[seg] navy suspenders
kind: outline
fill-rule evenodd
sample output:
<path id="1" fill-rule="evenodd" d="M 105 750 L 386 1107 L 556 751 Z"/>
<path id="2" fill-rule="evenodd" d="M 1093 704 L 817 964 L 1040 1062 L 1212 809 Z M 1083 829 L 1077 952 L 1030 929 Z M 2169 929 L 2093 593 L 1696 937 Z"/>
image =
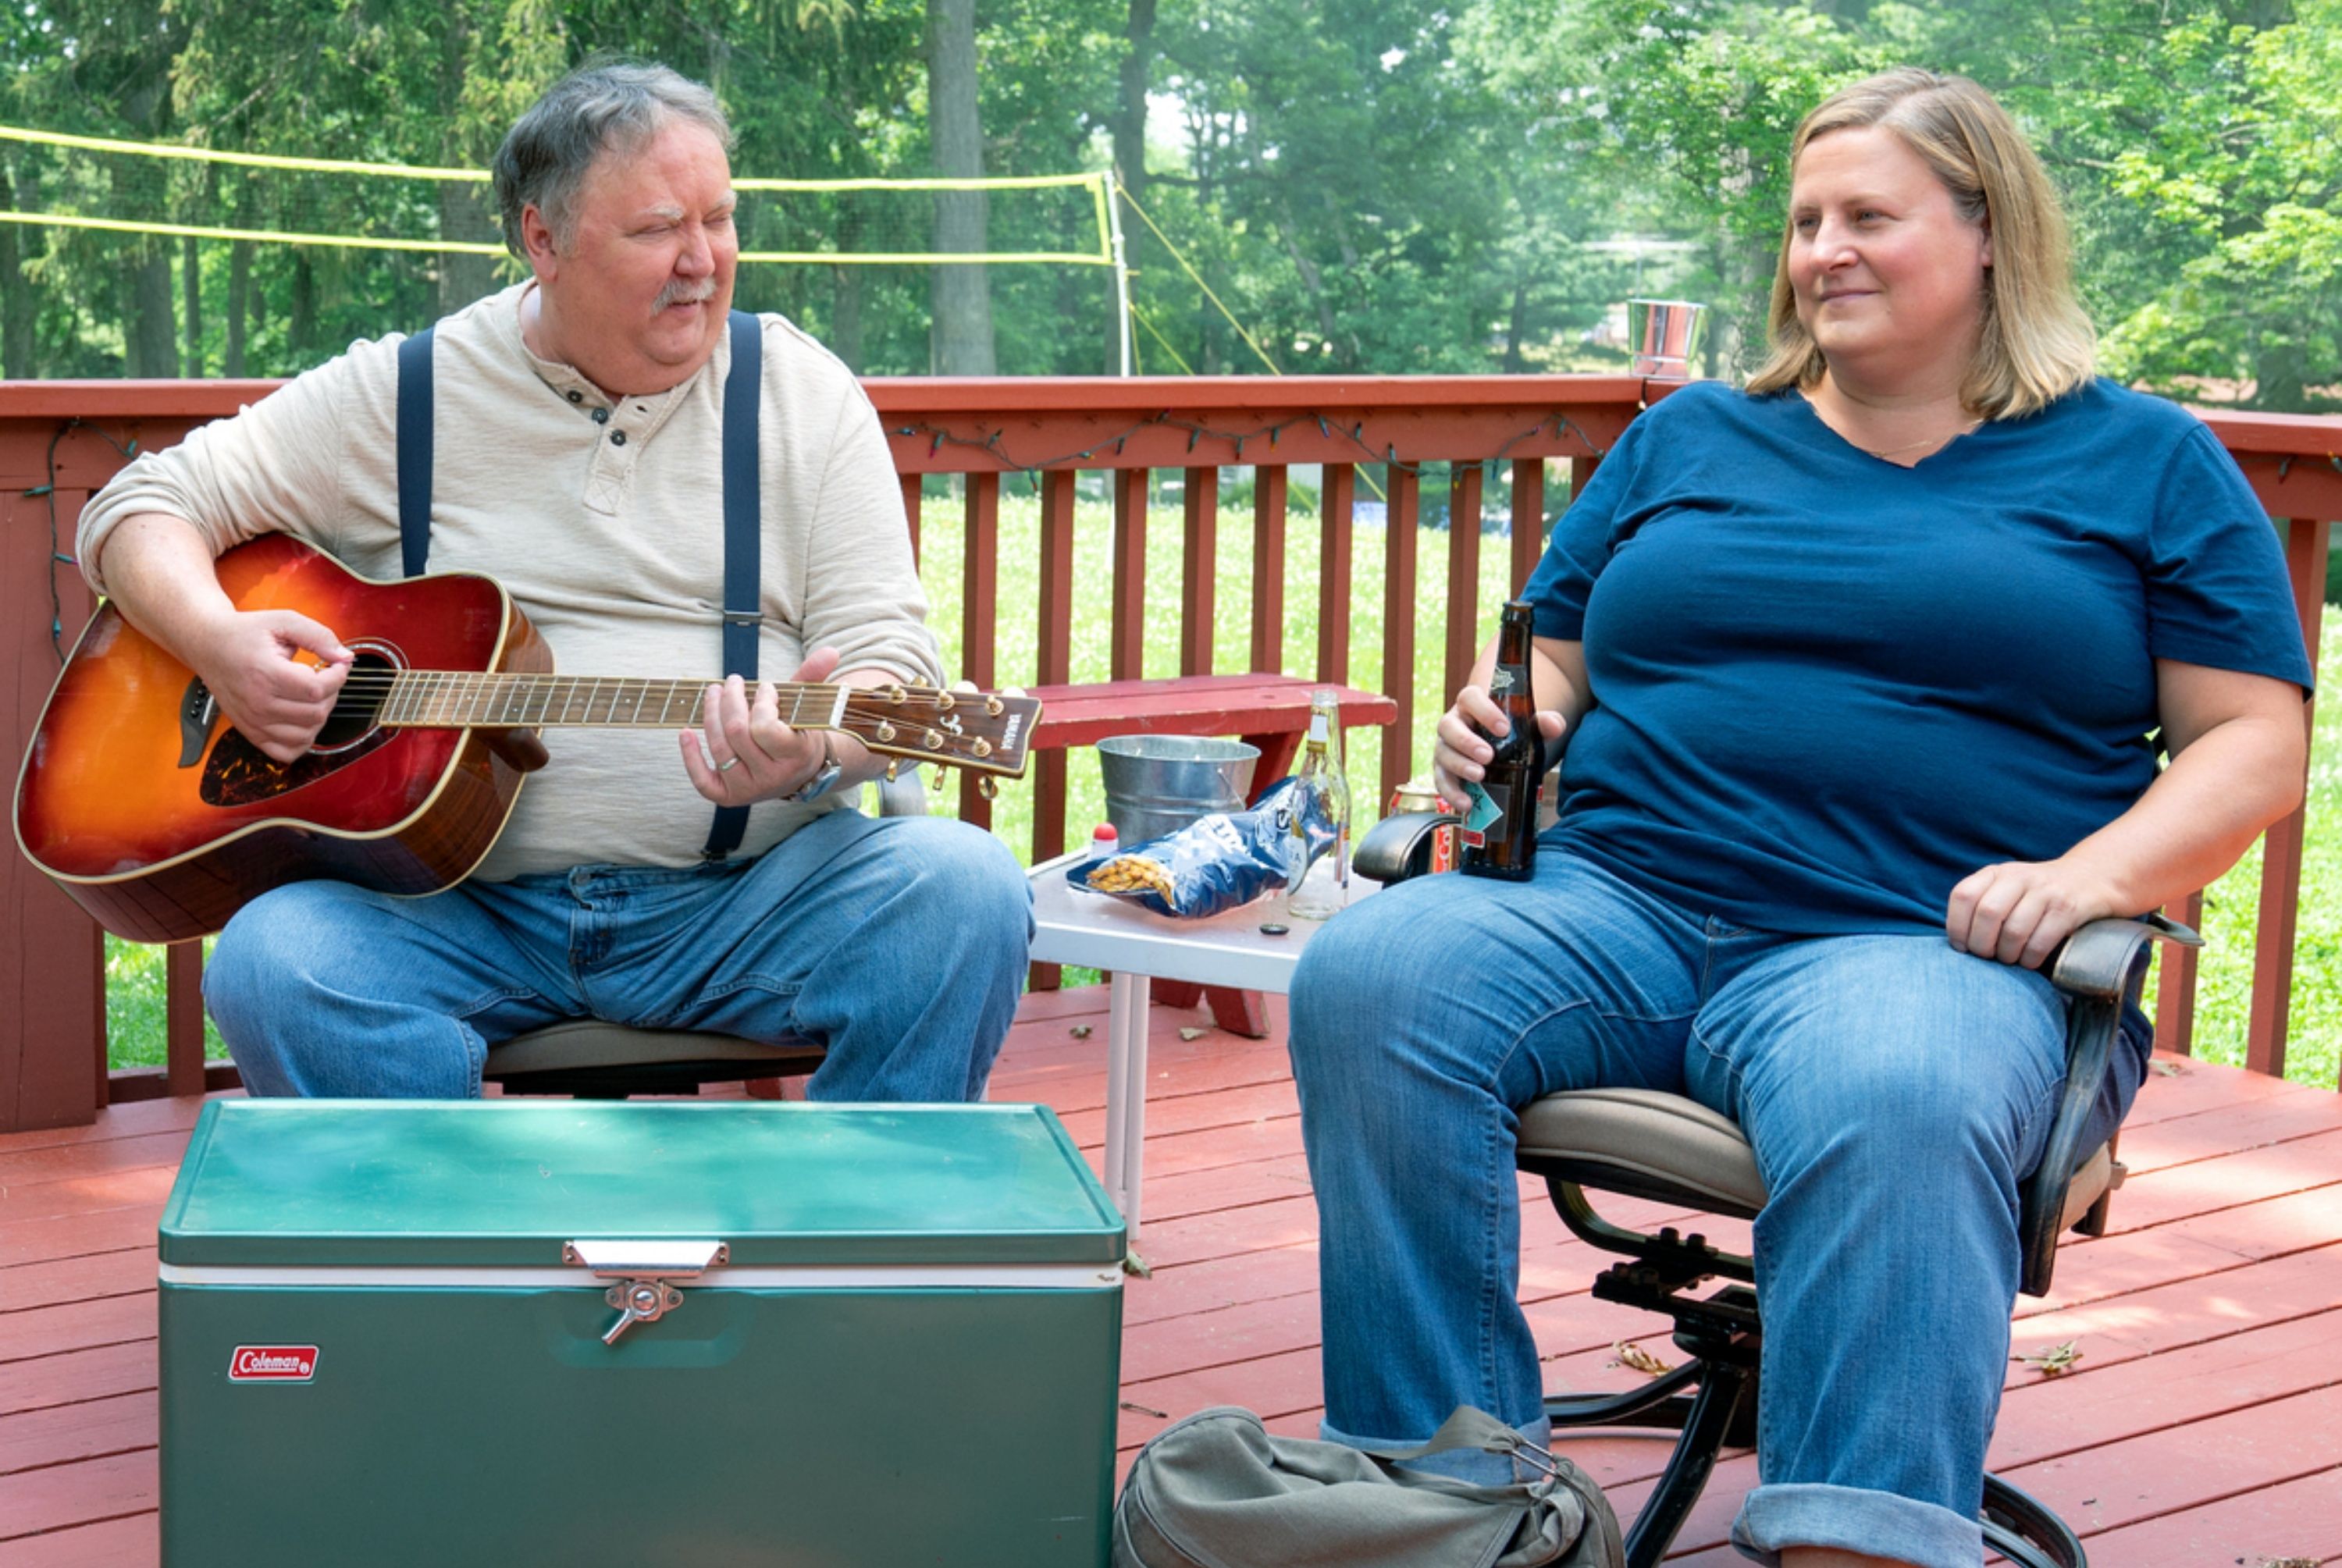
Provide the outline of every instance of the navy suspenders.
<path id="1" fill-rule="evenodd" d="M 756 681 L 762 614 L 760 609 L 761 474 L 757 435 L 761 383 L 761 326 L 756 315 L 735 310 L 728 318 L 731 360 L 723 398 L 721 468 L 725 539 L 723 654 L 725 674 Z M 407 337 L 399 347 L 396 421 L 396 479 L 404 572 L 408 577 L 422 574 L 427 561 L 432 504 L 434 417 L 432 329 Z M 745 806 L 716 807 L 704 855 L 721 860 L 741 843 L 749 809 Z"/>

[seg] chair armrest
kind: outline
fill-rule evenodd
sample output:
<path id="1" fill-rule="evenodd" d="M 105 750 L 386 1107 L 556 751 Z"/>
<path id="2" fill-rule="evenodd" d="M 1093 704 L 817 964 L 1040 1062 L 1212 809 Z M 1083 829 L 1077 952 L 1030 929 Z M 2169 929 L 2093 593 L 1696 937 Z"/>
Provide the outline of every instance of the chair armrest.
<path id="1" fill-rule="evenodd" d="M 1369 829 L 1353 848 L 1352 867 L 1360 875 L 1386 886 L 1429 872 L 1435 830 L 1444 824 L 1456 824 L 1461 819 L 1453 813 L 1409 813 L 1389 814 Z"/>
<path id="2" fill-rule="evenodd" d="M 2020 1189 L 2021 1292 L 2039 1297 L 2049 1290 L 2068 1189 L 2075 1172 L 2091 1152 L 2078 1147 L 2104 1083 L 2126 1003 L 2132 1000 L 2144 974 L 2137 959 L 2147 941 L 2160 939 L 2188 946 L 2202 946 L 2202 939 L 2194 931 L 2154 914 L 2137 920 L 2105 919 L 2077 929 L 2046 965 L 2051 983 L 2070 994 L 2066 1083 L 2041 1162 Z"/>

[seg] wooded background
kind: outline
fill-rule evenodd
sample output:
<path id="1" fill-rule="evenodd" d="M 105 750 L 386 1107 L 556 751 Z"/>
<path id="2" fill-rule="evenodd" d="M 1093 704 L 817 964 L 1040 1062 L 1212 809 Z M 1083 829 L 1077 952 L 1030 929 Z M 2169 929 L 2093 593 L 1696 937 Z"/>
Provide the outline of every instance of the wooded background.
<path id="1" fill-rule="evenodd" d="M 2003 96 L 2041 147 L 2076 215 L 2085 286 L 2111 375 L 2189 397 L 2286 410 L 2342 408 L 2342 0 L 19 0 L 0 20 L 6 125 L 254 152 L 474 168 L 545 82 L 601 50 L 653 57 L 715 85 L 740 130 L 736 175 L 811 177 L 1047 174 L 1109 166 L 1281 371 L 1384 374 L 1608 368 L 1624 362 L 1600 329 L 1631 291 L 1713 305 L 1710 371 L 1745 362 L 1779 238 L 1790 128 L 1828 88 L 1893 63 L 1969 73 Z M 313 365 L 358 337 L 415 326 L 516 275 L 496 258 L 135 236 L 0 222 L 0 360 L 9 376 L 279 375 Z M 1100 267 L 744 267 L 742 304 L 787 312 L 868 373 L 1096 374 L 1112 366 L 1111 273 Z M 251 226 L 494 239 L 484 186 L 303 177 L 183 163 L 163 176 L 55 147 L 0 143 L 1 205 Z M 1268 367 L 1151 232 L 1126 209 L 1141 363 L 1148 372 L 1266 373 Z M 900 208 L 800 202 L 786 221 L 838 248 L 986 249 L 1022 247 L 1024 225 L 1071 223 L 972 195 L 908 197 Z M 875 222 L 900 231 L 876 247 L 852 231 Z"/>

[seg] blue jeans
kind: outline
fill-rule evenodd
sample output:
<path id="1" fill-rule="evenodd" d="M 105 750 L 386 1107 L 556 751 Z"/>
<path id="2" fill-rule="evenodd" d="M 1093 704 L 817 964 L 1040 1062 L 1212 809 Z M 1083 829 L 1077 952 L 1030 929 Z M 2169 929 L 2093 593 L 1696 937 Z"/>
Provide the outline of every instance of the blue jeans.
<path id="1" fill-rule="evenodd" d="M 1959 954 L 1939 934 L 1797 938 L 1740 929 L 1669 904 L 1586 863 L 1548 848 L 1526 885 L 1436 874 L 1388 889 L 1345 912 L 1312 939 L 1292 986 L 1291 1050 L 1319 1214 L 1326 1436 L 1371 1447 L 1421 1442 L 1457 1403 L 1474 1403 L 1530 1432 L 1543 1418 L 1537 1353 L 1518 1303 L 1517 1108 L 1553 1091 L 1609 1084 L 1679 1092 L 1739 1122 L 1748 1134 L 1771 1195 L 1754 1233 L 1765 1318 L 1758 1417 L 1760 1478 L 1735 1525 L 1735 1543 L 1762 1563 L 1797 1544 L 1867 1551 L 1935 1568 L 1975 1568 L 1983 1465 L 2003 1383 L 2019 1266 L 2016 1188 L 2040 1156 L 2063 1078 L 2066 1004 L 2037 973 Z M 2145 1064 L 2120 1051 L 2111 1128 Z"/>
<path id="2" fill-rule="evenodd" d="M 988 833 L 948 819 L 877 818 L 836 809 L 756 859 L 673 868 L 582 865 L 567 873 L 464 885 L 424 899 L 396 899 L 336 882 L 308 882 L 276 890 L 245 906 L 222 933 L 205 974 L 205 996 L 248 1088 L 256 1094 L 460 1098 L 479 1095 L 487 1046 L 530 1030 L 582 1016 L 652 1028 L 719 1031 L 766 1041 L 802 1035 L 826 1044 L 827 1056 L 808 1084 L 809 1097 L 830 1100 L 951 1102 L 979 1099 L 1019 996 L 1032 931 L 1029 892 L 1013 854 Z"/>

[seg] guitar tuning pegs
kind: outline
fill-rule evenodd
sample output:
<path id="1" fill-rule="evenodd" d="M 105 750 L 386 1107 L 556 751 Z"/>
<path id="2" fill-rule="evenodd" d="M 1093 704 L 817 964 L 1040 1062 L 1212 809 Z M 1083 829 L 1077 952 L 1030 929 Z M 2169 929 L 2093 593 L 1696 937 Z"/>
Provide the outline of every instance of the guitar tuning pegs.
<path id="1" fill-rule="evenodd" d="M 933 775 L 929 786 L 939 795 L 945 791 L 947 770 L 946 766 L 937 764 L 933 769 Z"/>
<path id="2" fill-rule="evenodd" d="M 977 783 L 977 790 L 980 796 L 986 800 L 996 799 L 999 793 L 999 786 L 996 777 L 987 774 L 979 776 Z"/>
<path id="3" fill-rule="evenodd" d="M 891 783 L 896 782 L 899 774 L 901 764 L 900 758 L 889 758 L 886 764 L 884 773 L 886 782 Z M 880 739 L 889 738 L 881 734 Z"/>
<path id="4" fill-rule="evenodd" d="M 989 741 L 980 736 L 970 742 L 969 750 L 974 755 L 979 758 L 989 757 L 995 749 Z"/>
<path id="5" fill-rule="evenodd" d="M 880 720 L 873 732 L 875 738 L 881 744 L 890 743 L 895 740 L 898 732 L 890 721 Z"/>
<path id="6" fill-rule="evenodd" d="M 908 693 L 900 683 L 890 683 L 884 686 L 873 689 L 872 694 L 880 700 L 894 705 L 900 705 L 907 700 Z"/>
<path id="7" fill-rule="evenodd" d="M 923 732 L 922 740 L 926 748 L 932 751 L 940 751 L 946 744 L 943 732 L 930 727 Z"/>
<path id="8" fill-rule="evenodd" d="M 936 704 L 939 712 L 950 712 L 956 705 L 956 699 L 954 694 L 947 690 L 936 692 Z"/>
<path id="9" fill-rule="evenodd" d="M 986 694 L 984 703 L 985 710 L 987 716 L 997 717 L 1005 712 L 1005 704 L 1000 697 L 996 694 Z"/>

